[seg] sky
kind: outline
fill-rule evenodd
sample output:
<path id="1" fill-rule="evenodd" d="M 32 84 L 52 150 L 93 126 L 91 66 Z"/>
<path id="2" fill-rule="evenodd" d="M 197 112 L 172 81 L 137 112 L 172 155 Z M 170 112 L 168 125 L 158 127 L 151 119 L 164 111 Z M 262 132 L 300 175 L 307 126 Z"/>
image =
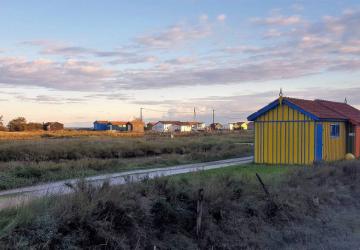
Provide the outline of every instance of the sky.
<path id="1" fill-rule="evenodd" d="M 246 120 L 247 116 L 277 98 L 281 87 L 285 96 L 309 99 L 325 99 L 344 102 L 345 97 L 350 104 L 360 109 L 360 5 L 359 1 L 321 0 L 316 1 L 244 0 L 144 0 L 140 1 L 92 0 L 32 1 L 0 0 L 0 113 L 6 122 L 16 117 L 22 116 L 33 122 L 60 121 L 69 127 L 90 126 L 94 120 L 129 120 L 138 117 L 142 107 L 144 121 L 169 120 L 193 120 L 193 111 L 195 107 L 196 120 L 210 123 L 215 109 L 215 121 L 223 123 Z"/>

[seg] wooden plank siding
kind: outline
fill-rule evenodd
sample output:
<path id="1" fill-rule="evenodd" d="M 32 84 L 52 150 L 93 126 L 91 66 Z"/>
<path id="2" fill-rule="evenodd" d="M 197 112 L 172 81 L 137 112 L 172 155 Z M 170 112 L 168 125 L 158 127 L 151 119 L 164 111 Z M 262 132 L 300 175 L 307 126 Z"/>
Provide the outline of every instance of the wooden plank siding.
<path id="1" fill-rule="evenodd" d="M 269 111 L 255 120 L 255 163 L 278 164 L 311 164 L 315 158 L 315 122 L 309 117 L 293 109 L 286 105 L 281 105 Z"/>
<path id="2" fill-rule="evenodd" d="M 312 139 L 314 134 L 314 122 L 308 117 L 291 108 L 286 105 L 283 105 L 271 110 L 257 119 L 255 123 L 255 131 L 256 145 L 255 162 L 261 163 L 278 164 L 308 164 L 312 162 L 314 158 L 314 140 Z"/>
<path id="3" fill-rule="evenodd" d="M 356 126 L 355 131 L 355 155 L 356 157 L 360 157 L 360 126 Z"/>
<path id="4" fill-rule="evenodd" d="M 339 160 L 344 159 L 344 157 L 346 153 L 346 124 L 343 122 L 322 122 L 323 126 L 323 160 L 330 161 Z M 339 137 L 332 137 L 331 134 L 331 124 L 339 124 L 340 126 L 340 132 Z"/>

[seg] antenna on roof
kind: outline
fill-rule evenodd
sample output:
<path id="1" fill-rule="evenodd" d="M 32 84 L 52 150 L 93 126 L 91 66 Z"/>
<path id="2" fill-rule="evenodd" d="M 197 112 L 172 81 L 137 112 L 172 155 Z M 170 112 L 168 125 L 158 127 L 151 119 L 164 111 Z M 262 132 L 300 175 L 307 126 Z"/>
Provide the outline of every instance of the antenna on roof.
<path id="1" fill-rule="evenodd" d="M 280 88 L 279 97 L 279 105 L 282 105 L 283 97 L 283 92 L 282 88 Z"/>
<path id="2" fill-rule="evenodd" d="M 347 98 L 345 96 L 344 103 L 347 104 L 348 103 Z"/>

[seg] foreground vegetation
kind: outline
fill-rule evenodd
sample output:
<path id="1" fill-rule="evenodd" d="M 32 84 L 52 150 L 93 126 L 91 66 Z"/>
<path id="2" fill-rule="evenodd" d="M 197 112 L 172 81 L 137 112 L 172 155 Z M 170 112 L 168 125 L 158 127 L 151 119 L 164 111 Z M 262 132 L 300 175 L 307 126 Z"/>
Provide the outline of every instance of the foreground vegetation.
<path id="1" fill-rule="evenodd" d="M 104 186 L 97 189 L 80 182 L 75 194 L 65 196 L 61 199 L 52 198 L 39 201 L 23 208 L 0 211 L 0 241 L 3 249 L 84 249 L 154 249 L 154 245 L 159 249 L 357 249 L 360 243 L 360 161 L 353 161 L 312 167 L 277 167 L 259 166 L 237 167 L 151 180 L 114 187 Z M 203 209 L 199 234 L 197 228 L 199 192 L 202 188 L 204 192 Z M 271 195 L 267 195 L 254 174 L 258 172 Z"/>
<path id="2" fill-rule="evenodd" d="M 174 138 L 162 137 L 124 138 L 94 137 L 51 139 L 15 140 L 0 141 L 0 190 L 8 189 L 43 182 L 102 174 L 128 170 L 138 168 L 160 167 L 172 165 L 216 160 L 234 157 L 248 156 L 252 154 L 252 145 L 241 143 L 252 141 L 252 134 L 246 133 L 232 134 Z"/>

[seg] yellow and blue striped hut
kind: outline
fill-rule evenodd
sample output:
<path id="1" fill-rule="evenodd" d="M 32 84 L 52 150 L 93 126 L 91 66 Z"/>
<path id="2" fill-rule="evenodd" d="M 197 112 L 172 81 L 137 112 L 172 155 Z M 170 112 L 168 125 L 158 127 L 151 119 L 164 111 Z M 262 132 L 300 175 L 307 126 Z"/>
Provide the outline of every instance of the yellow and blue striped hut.
<path id="1" fill-rule="evenodd" d="M 255 162 L 269 164 L 310 164 L 314 162 L 323 160 L 330 161 L 343 159 L 346 153 L 351 153 L 358 157 L 360 156 L 360 111 L 346 103 L 334 102 L 322 100 L 307 100 L 284 97 L 280 97 L 263 108 L 248 117 L 248 121 L 253 121 L 255 125 Z"/>

